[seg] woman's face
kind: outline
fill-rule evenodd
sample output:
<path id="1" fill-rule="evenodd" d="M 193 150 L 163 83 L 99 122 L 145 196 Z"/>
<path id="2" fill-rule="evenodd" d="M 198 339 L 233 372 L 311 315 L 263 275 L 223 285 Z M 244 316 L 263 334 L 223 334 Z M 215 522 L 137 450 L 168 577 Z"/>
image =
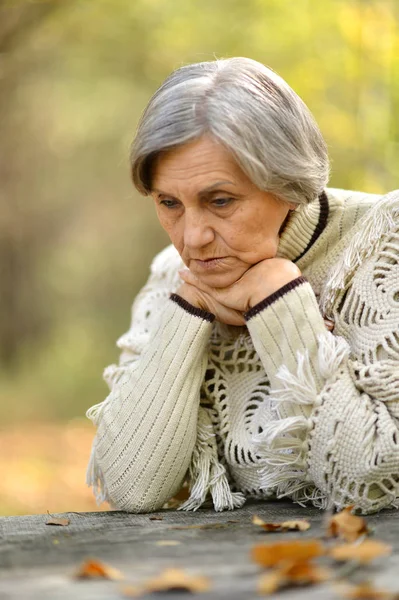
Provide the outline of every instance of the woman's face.
<path id="1" fill-rule="evenodd" d="M 239 279 L 249 268 L 262 260 L 275 257 L 279 240 L 279 232 L 290 208 L 295 207 L 256 187 L 244 173 L 226 149 L 210 137 L 204 136 L 198 140 L 161 154 L 154 165 L 151 194 L 154 200 L 159 220 L 188 268 L 203 281 L 212 287 L 227 287 Z"/>

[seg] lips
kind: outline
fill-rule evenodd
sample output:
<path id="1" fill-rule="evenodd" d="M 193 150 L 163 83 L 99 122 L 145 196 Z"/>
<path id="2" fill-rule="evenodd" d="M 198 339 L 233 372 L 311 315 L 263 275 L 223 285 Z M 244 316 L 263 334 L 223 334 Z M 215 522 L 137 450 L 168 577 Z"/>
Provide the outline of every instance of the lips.
<path id="1" fill-rule="evenodd" d="M 202 259 L 194 259 L 201 262 L 209 262 L 213 260 L 220 260 L 225 257 L 210 257 L 212 258 Z"/>
<path id="2" fill-rule="evenodd" d="M 198 268 L 202 270 L 211 270 L 218 267 L 219 265 L 223 264 L 223 260 L 227 257 L 214 257 L 216 258 L 200 259 L 192 259 L 192 261 L 196 266 Z"/>

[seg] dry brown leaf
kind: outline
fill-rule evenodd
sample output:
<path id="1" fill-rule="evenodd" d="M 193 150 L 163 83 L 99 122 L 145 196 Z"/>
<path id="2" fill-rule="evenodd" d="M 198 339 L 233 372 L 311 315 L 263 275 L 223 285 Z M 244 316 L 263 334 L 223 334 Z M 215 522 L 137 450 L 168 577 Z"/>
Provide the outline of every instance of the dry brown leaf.
<path id="1" fill-rule="evenodd" d="M 304 531 L 308 530 L 311 526 L 309 522 L 306 520 L 293 520 L 291 521 L 285 521 L 281 523 L 282 528 L 285 530 L 293 530 Z"/>
<path id="2" fill-rule="evenodd" d="M 199 576 L 192 576 L 179 569 L 165 569 L 159 576 L 149 580 L 142 586 L 142 590 L 148 593 L 167 591 L 186 591 L 194 593 L 207 592 L 210 588 L 210 583 L 207 578 Z"/>
<path id="3" fill-rule="evenodd" d="M 337 514 L 332 516 L 329 521 L 327 528 L 327 535 L 333 537 L 340 537 L 344 539 L 348 542 L 354 542 L 361 536 L 370 533 L 364 518 L 351 514 L 354 505 L 347 507 Z"/>
<path id="4" fill-rule="evenodd" d="M 76 578 L 101 578 L 110 579 L 114 580 L 123 579 L 123 575 L 120 571 L 101 562 L 97 560 L 93 559 L 88 559 L 82 563 L 75 575 Z"/>
<path id="5" fill-rule="evenodd" d="M 320 555 L 324 554 L 324 546 L 317 540 L 311 539 L 309 540 L 296 540 L 271 544 L 263 544 L 257 545 L 252 548 L 252 559 L 257 563 L 263 566 L 270 567 L 277 565 L 285 561 L 306 561 Z"/>
<path id="6" fill-rule="evenodd" d="M 371 583 L 364 583 L 359 585 L 348 588 L 348 587 L 341 589 L 338 588 L 337 591 L 341 591 L 341 594 L 347 598 L 354 600 L 398 600 L 399 594 L 392 593 L 388 591 L 379 589 L 374 587 Z"/>
<path id="7" fill-rule="evenodd" d="M 288 561 L 280 567 L 265 575 L 260 578 L 258 584 L 258 592 L 262 594 L 271 594 L 284 587 L 294 585 L 307 585 L 320 583 L 325 581 L 330 578 L 331 574 L 329 570 L 318 566 L 308 561 Z"/>
<path id="8" fill-rule="evenodd" d="M 149 520 L 156 521 L 162 521 L 163 519 L 163 517 L 161 516 L 151 516 L 150 515 Z"/>
<path id="9" fill-rule="evenodd" d="M 286 521 L 278 523 L 272 523 L 266 522 L 261 519 L 255 514 L 252 519 L 252 524 L 262 527 L 262 529 L 268 532 L 279 531 L 287 531 L 294 530 L 305 531 L 310 528 L 310 523 L 306 520 L 296 520 Z"/>
<path id="10" fill-rule="evenodd" d="M 163 508 L 173 509 L 177 508 L 185 501 L 189 498 L 190 492 L 188 485 L 185 483 L 175 496 L 170 499 L 163 506 Z"/>
<path id="11" fill-rule="evenodd" d="M 70 520 L 66 518 L 56 518 L 52 517 L 46 521 L 46 525 L 61 526 L 67 526 L 70 524 Z"/>
<path id="12" fill-rule="evenodd" d="M 383 556 L 389 555 L 392 551 L 392 547 L 382 542 L 375 540 L 366 540 L 358 544 L 345 544 L 333 547 L 330 551 L 329 554 L 332 558 L 338 561 L 344 561 L 355 560 L 362 563 L 369 563 L 374 559 Z"/>

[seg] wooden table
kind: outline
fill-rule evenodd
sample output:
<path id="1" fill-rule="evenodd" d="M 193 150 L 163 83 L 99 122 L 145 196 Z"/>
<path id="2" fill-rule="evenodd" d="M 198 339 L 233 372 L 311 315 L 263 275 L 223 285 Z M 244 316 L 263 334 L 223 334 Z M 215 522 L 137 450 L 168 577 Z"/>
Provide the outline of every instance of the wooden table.
<path id="1" fill-rule="evenodd" d="M 325 517 L 323 512 L 313 508 L 303 508 L 288 502 L 276 502 L 249 503 L 241 509 L 232 512 L 216 513 L 211 509 L 202 509 L 194 513 L 171 511 L 137 515 L 115 511 L 95 513 L 65 513 L 71 523 L 66 527 L 46 526 L 47 515 L 0 518 L 0 599 L 81 600 L 106 600 L 123 599 L 120 582 L 105 580 L 76 580 L 73 575 L 82 561 L 88 557 L 97 558 L 121 570 L 130 584 L 139 584 L 168 567 L 185 568 L 189 573 L 205 575 L 211 580 L 212 590 L 199 598 L 227 598 L 232 600 L 259 598 L 256 588 L 261 569 L 250 560 L 250 549 L 254 544 L 294 538 L 306 538 L 322 536 Z M 399 512 L 386 511 L 367 517 L 368 524 L 375 529 L 375 537 L 393 545 L 394 551 L 388 558 L 380 559 L 371 567 L 356 572 L 351 576 L 363 579 L 368 576 L 377 585 L 399 592 Z M 251 523 L 251 517 L 255 514 L 268 521 L 279 521 L 297 518 L 308 518 L 313 526 L 307 532 L 263 533 Z M 341 596 L 329 585 L 291 589 L 278 593 L 279 598 L 332 600 Z M 185 592 L 170 592 L 164 597 L 168 600 L 194 597 Z M 221 524 L 221 527 L 187 528 L 183 527 L 203 524 Z M 163 520 L 149 520 L 155 515 L 163 516 Z M 163 597 L 158 595 L 144 597 Z"/>

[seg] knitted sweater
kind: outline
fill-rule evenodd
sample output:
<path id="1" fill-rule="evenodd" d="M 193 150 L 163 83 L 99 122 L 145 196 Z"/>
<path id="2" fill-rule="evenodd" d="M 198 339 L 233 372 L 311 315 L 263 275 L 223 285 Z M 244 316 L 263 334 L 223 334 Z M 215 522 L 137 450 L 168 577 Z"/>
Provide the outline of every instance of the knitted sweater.
<path id="1" fill-rule="evenodd" d="M 316 200 L 292 213 L 280 239 L 277 255 L 295 262 L 303 274 L 252 308 L 246 315 L 246 327 L 232 327 L 216 322 L 212 314 L 196 308 L 174 293 L 182 283 L 177 272 L 183 265 L 177 251 L 170 245 L 153 260 L 150 278 L 133 303 L 131 329 L 117 341 L 121 352 L 119 364 L 108 367 L 104 376 L 110 387 L 109 397 L 86 413 L 98 427 L 87 474 L 88 485 L 93 485 L 98 501 L 108 500 L 113 507 L 134 512 L 156 511 L 180 489 L 188 471 L 191 495 L 181 508 L 196 510 L 210 494 L 216 511 L 242 506 L 247 497 L 267 498 L 287 496 L 300 503 L 311 502 L 318 507 L 355 505 L 365 513 L 399 505 L 399 191 L 383 196 L 329 189 Z M 335 323 L 332 333 L 326 329 L 324 317 Z"/>

